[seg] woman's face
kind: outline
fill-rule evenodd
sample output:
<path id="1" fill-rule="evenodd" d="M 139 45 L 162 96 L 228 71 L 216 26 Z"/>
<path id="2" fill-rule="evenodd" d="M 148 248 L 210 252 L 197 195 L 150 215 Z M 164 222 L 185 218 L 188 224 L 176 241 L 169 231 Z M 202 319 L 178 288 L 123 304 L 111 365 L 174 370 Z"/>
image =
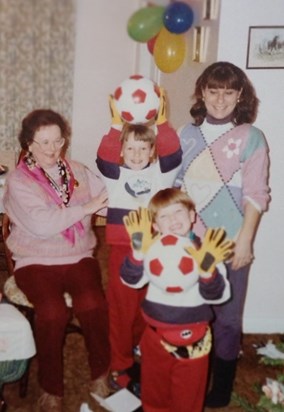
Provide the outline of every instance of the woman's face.
<path id="1" fill-rule="evenodd" d="M 64 138 L 62 138 L 60 127 L 56 125 L 41 126 L 36 132 L 34 136 L 33 142 L 29 145 L 29 150 L 33 155 L 36 161 L 43 169 L 47 169 L 53 167 L 57 161 L 60 156 L 61 150 L 65 142 Z"/>
<path id="2" fill-rule="evenodd" d="M 236 107 L 237 103 L 242 91 L 238 91 L 234 89 L 218 88 L 210 88 L 206 87 L 202 92 L 205 105 L 208 114 L 217 119 L 222 119 L 230 115 Z"/>

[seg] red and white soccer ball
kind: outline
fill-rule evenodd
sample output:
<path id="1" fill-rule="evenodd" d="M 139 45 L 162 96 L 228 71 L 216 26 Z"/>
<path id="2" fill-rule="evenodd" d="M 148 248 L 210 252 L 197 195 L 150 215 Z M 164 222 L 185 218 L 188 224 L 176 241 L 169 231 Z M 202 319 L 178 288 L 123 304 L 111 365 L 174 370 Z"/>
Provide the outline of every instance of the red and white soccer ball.
<path id="1" fill-rule="evenodd" d="M 189 246 L 189 240 L 184 237 L 180 237 L 170 234 L 163 236 L 153 244 L 146 254 L 144 262 L 144 266 L 149 278 L 150 282 L 158 288 L 170 293 L 180 293 L 187 290 L 196 284 L 199 278 L 196 261 L 183 249 L 187 246 Z"/>
<path id="2" fill-rule="evenodd" d="M 114 92 L 114 99 L 117 110 L 121 117 L 126 123 L 135 124 L 144 124 L 154 119 L 158 112 L 160 103 L 160 89 L 153 81 L 140 75 L 134 75 L 121 83 Z"/>

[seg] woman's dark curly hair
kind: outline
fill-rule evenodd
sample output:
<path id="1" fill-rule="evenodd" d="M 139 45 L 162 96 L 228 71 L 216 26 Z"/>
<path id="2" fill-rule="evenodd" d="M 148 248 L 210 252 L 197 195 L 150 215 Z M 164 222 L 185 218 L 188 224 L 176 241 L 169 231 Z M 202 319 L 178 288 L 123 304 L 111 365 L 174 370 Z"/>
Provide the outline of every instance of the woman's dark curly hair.
<path id="1" fill-rule="evenodd" d="M 62 137 L 66 140 L 62 150 L 66 150 L 68 146 L 71 133 L 71 129 L 68 122 L 58 113 L 52 110 L 48 109 L 38 109 L 29 113 L 22 121 L 22 127 L 18 137 L 22 150 L 28 151 L 29 147 L 32 143 L 34 139 L 35 133 L 42 127 L 47 126 L 56 125 L 60 128 Z"/>
<path id="2" fill-rule="evenodd" d="M 256 118 L 259 100 L 256 95 L 254 87 L 243 71 L 232 63 L 226 62 L 216 62 L 206 68 L 196 81 L 194 96 L 196 101 L 190 109 L 190 113 L 198 126 L 202 124 L 206 116 L 207 112 L 203 99 L 203 92 L 206 87 L 211 88 L 222 88 L 233 89 L 238 91 L 242 91 L 238 102 L 233 112 L 232 120 L 235 125 L 239 125 L 245 123 L 253 123 Z"/>

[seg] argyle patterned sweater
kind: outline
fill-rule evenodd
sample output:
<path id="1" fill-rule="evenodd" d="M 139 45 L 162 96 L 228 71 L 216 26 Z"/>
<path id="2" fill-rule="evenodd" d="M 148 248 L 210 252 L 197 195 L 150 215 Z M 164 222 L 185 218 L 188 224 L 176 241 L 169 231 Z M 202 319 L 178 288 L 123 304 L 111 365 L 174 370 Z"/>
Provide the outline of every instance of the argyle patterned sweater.
<path id="1" fill-rule="evenodd" d="M 206 119 L 200 127 L 189 124 L 182 129 L 180 137 L 183 154 L 182 168 L 174 185 L 183 187 L 196 204 L 197 220 L 193 230 L 202 238 L 206 227 L 216 228 L 224 227 L 229 238 L 235 238 L 242 224 L 245 202 L 251 202 L 259 212 L 265 211 L 269 200 L 269 189 L 267 184 L 268 176 L 268 148 L 263 133 L 257 128 L 249 124 L 235 126 L 231 123 L 219 125 L 207 123 Z"/>

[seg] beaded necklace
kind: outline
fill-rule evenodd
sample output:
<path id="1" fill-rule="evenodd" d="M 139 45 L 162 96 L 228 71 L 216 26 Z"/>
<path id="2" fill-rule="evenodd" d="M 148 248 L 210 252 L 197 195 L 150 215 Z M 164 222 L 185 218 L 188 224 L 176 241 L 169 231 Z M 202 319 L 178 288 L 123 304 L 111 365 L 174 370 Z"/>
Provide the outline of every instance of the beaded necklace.
<path id="1" fill-rule="evenodd" d="M 32 154 L 33 153 L 28 153 L 24 160 L 30 171 L 35 167 L 36 167 L 43 173 L 47 180 L 49 184 L 54 190 L 58 196 L 61 198 L 64 205 L 68 206 L 70 199 L 70 186 L 69 188 L 70 174 L 66 166 L 62 160 L 60 159 L 57 160 L 57 164 L 59 175 L 61 181 L 59 184 L 40 166 L 36 162 Z"/>

